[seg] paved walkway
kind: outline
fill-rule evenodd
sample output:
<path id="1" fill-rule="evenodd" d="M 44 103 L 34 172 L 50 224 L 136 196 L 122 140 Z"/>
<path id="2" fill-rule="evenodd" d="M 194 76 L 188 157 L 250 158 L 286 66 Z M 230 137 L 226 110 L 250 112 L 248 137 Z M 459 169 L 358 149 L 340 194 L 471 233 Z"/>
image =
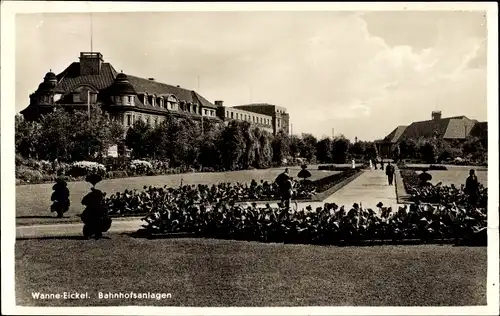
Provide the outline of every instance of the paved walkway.
<path id="1" fill-rule="evenodd" d="M 368 170 L 327 198 L 323 202 L 301 203 L 297 204 L 299 208 L 304 208 L 310 204 L 314 209 L 324 205 L 324 203 L 334 203 L 340 206 L 343 205 L 347 208 L 352 206 L 355 203 L 362 204 L 363 207 L 367 207 L 376 210 L 376 206 L 380 201 L 386 206 L 391 206 L 395 212 L 398 208 L 395 185 L 389 186 L 384 171 L 380 170 Z M 35 225 L 31 226 L 20 226 L 16 227 L 16 232 L 17 238 L 57 237 L 58 236 L 77 236 L 81 235 L 83 225 L 80 223 L 67 223 L 65 224 Z M 111 228 L 109 232 L 133 232 L 140 228 L 146 222 L 136 219 L 132 220 L 114 220 Z M 278 204 L 274 203 L 270 206 L 275 206 Z"/>
<path id="2" fill-rule="evenodd" d="M 366 171 L 347 185 L 341 188 L 329 197 L 324 200 L 323 203 L 334 203 L 338 205 L 352 206 L 355 203 L 362 204 L 362 206 L 375 209 L 377 204 L 381 202 L 387 207 L 392 206 L 394 211 L 397 207 L 397 198 L 394 181 L 392 186 L 388 185 L 388 181 L 384 171 L 380 170 L 370 170 Z"/>

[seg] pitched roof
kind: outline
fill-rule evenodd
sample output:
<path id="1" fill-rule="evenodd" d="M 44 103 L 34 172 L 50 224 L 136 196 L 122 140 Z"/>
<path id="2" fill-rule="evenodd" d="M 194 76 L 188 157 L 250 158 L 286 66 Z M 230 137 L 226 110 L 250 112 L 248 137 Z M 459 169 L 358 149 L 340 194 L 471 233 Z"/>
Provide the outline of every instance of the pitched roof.
<path id="1" fill-rule="evenodd" d="M 110 63 L 101 63 L 101 70 L 99 75 L 90 75 L 80 76 L 80 62 L 74 62 L 57 76 L 58 81 L 66 92 L 72 91 L 76 88 L 81 85 L 90 85 L 94 87 L 99 90 L 104 89 L 112 85 L 117 74 L 116 70 L 112 66 Z"/>
<path id="2" fill-rule="evenodd" d="M 387 141 L 396 142 L 405 139 L 417 139 L 421 137 L 427 138 L 436 137 L 446 139 L 464 139 L 470 132 L 472 128 L 477 121 L 468 119 L 466 116 L 456 116 L 454 117 L 444 118 L 437 120 L 430 120 L 414 122 L 407 127 L 401 126 L 398 127 L 389 134 L 385 139 Z"/>
<path id="3" fill-rule="evenodd" d="M 487 122 L 479 122 L 475 124 L 471 130 L 469 135 L 475 137 L 483 138 L 487 138 L 488 134 L 488 127 Z"/>
<path id="4" fill-rule="evenodd" d="M 90 85 L 94 87 L 98 90 L 104 90 L 112 85 L 118 73 L 110 63 L 101 63 L 101 70 L 99 75 L 90 75 L 80 76 L 80 62 L 74 62 L 57 76 L 59 84 L 66 92 L 72 91 L 80 85 Z M 126 74 L 129 81 L 138 93 L 144 92 L 150 94 L 174 94 L 179 100 L 191 103 L 198 103 L 205 107 L 218 108 L 216 106 L 194 91 L 135 76 Z"/>
<path id="5" fill-rule="evenodd" d="M 392 143 L 395 143 L 399 141 L 399 139 L 404 132 L 407 127 L 408 126 L 398 126 L 387 136 L 384 139 L 384 141 L 388 141 Z"/>
<path id="6" fill-rule="evenodd" d="M 473 127 L 475 123 L 473 120 L 470 120 L 466 118 L 464 119 L 456 119 L 452 118 L 449 122 L 445 133 L 443 136 L 444 139 L 464 139 L 469 134 Z"/>

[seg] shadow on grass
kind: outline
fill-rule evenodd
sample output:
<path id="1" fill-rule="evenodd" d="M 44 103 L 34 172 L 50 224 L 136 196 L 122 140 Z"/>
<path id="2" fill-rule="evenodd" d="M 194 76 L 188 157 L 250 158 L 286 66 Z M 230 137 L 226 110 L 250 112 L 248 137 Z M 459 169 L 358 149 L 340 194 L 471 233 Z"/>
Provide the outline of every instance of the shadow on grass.
<path id="1" fill-rule="evenodd" d="M 296 240 L 296 241 L 289 240 L 285 241 L 279 240 L 266 240 L 251 238 L 223 236 L 198 236 L 194 233 L 187 233 L 183 232 L 175 233 L 165 233 L 151 234 L 144 230 L 138 230 L 138 231 L 122 234 L 134 238 L 140 238 L 153 240 L 156 239 L 169 239 L 192 238 L 206 239 L 227 240 L 252 242 L 293 245 L 306 245 L 324 247 L 356 247 L 393 246 L 412 246 L 431 245 L 442 246 L 465 247 L 487 247 L 487 241 L 481 238 L 447 239 L 425 240 L 420 239 L 384 240 L 374 240 L 352 241 L 342 240 L 331 243 L 325 242 L 308 242 Z"/>
<path id="2" fill-rule="evenodd" d="M 53 216 L 16 216 L 16 219 L 49 219 L 47 218 L 54 219 L 65 219 L 70 218 L 72 217 L 65 216 L 61 217 Z"/>
<path id="3" fill-rule="evenodd" d="M 95 240 L 95 238 L 88 238 L 78 235 L 80 236 L 52 236 L 36 237 L 32 237 L 20 238 L 16 240 Z M 111 237 L 107 236 L 103 236 L 99 239 L 111 239 Z"/>

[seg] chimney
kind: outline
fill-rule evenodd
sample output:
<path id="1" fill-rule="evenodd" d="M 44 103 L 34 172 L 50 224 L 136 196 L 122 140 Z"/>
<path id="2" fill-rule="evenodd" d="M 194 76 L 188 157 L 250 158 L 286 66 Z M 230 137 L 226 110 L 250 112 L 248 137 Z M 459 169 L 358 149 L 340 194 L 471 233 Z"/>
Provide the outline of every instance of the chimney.
<path id="1" fill-rule="evenodd" d="M 155 81 L 155 78 L 148 78 L 148 80 L 153 81 Z"/>
<path id="2" fill-rule="evenodd" d="M 433 111 L 432 114 L 432 120 L 440 120 L 441 118 L 441 113 L 442 115 L 441 111 Z"/>
<path id="3" fill-rule="evenodd" d="M 80 75 L 98 75 L 100 74 L 101 66 L 103 61 L 103 57 L 101 53 L 97 52 L 81 52 L 80 55 Z"/>
<path id="4" fill-rule="evenodd" d="M 221 100 L 217 100 L 214 102 L 217 107 L 223 107 L 223 101 Z"/>

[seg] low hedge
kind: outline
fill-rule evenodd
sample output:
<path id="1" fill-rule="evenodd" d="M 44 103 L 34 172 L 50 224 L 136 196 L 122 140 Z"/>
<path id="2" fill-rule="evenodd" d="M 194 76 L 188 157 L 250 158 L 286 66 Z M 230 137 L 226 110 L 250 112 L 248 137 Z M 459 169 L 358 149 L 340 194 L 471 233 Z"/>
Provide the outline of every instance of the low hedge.
<path id="1" fill-rule="evenodd" d="M 442 165 L 430 165 L 429 167 L 421 166 L 413 166 L 399 165 L 397 166 L 401 169 L 414 170 L 421 171 L 425 169 L 425 170 L 432 171 L 445 171 L 449 169 L 446 166 Z"/>
<path id="2" fill-rule="evenodd" d="M 352 168 L 351 166 L 345 166 L 327 165 L 320 165 L 322 166 L 318 166 L 318 170 L 337 171 L 342 171 L 357 170 L 361 170 L 366 166 Z"/>

